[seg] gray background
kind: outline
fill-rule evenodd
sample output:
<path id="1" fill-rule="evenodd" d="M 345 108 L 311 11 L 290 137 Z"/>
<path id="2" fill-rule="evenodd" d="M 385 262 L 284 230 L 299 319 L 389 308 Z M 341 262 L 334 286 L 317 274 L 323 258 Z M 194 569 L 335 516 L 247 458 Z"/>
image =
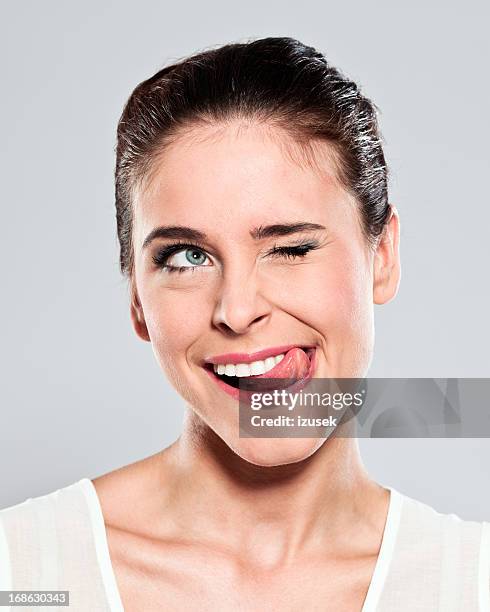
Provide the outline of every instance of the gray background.
<path id="1" fill-rule="evenodd" d="M 483 2 L 325 2 L 287 3 L 280 1 L 231 3 L 95 2 L 41 2 L 1 3 L 2 110 L 1 115 L 2 227 L 1 371 L 0 508 L 51 491 L 86 476 L 91 478 L 158 451 L 179 436 L 183 404 L 162 375 L 149 344 L 137 339 L 130 325 L 127 288 L 119 275 L 113 196 L 115 127 L 123 105 L 135 85 L 166 64 L 200 49 L 254 37 L 288 35 L 319 48 L 334 65 L 356 80 L 380 108 L 387 158 L 392 171 L 391 198 L 401 212 L 402 285 L 395 301 L 376 308 L 377 345 L 370 375 L 382 377 L 490 377 L 488 194 L 488 6 Z M 445 512 L 454 512 L 467 519 L 490 520 L 490 439 L 446 440 L 377 440 L 359 440 L 363 457 L 374 478 Z"/>

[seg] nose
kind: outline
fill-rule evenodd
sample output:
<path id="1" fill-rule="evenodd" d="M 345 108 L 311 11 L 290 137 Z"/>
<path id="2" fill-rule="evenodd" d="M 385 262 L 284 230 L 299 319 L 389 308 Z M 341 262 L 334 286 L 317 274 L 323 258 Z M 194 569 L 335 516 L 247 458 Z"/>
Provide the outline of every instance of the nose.
<path id="1" fill-rule="evenodd" d="M 213 314 L 213 325 L 223 332 L 232 335 L 242 335 L 255 329 L 266 322 L 271 312 L 271 305 L 258 289 L 257 276 L 252 272 L 235 270 L 228 269 L 227 273 L 223 276 L 219 294 Z"/>

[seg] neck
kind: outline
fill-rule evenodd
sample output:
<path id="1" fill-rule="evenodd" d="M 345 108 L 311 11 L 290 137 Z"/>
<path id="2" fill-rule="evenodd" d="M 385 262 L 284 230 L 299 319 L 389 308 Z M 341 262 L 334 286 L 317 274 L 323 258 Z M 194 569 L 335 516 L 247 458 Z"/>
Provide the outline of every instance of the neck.
<path id="1" fill-rule="evenodd" d="M 188 409 L 182 435 L 165 453 L 170 466 L 166 480 L 168 503 L 189 535 L 220 546 L 257 566 L 275 567 L 288 563 L 302 555 L 344 547 L 353 527 L 368 523 L 371 527 L 382 529 L 382 524 L 373 515 L 379 516 L 380 504 L 386 504 L 386 496 L 379 500 L 384 490 L 370 480 L 361 461 L 356 438 L 351 436 L 329 438 L 308 458 L 298 462 L 279 466 L 257 466 L 243 459 L 228 447 L 192 410 Z"/>

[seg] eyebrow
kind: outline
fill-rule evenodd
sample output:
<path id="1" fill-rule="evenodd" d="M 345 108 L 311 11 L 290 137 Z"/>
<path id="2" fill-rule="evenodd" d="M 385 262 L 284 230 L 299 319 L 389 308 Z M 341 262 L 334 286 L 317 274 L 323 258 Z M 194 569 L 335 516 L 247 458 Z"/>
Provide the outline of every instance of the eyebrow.
<path id="1" fill-rule="evenodd" d="M 282 223 L 265 226 L 259 226 L 249 231 L 251 237 L 255 240 L 259 240 L 270 237 L 290 235 L 301 232 L 324 230 L 327 228 L 319 224 L 307 222 L 297 222 L 295 223 Z M 206 234 L 196 229 L 184 226 L 173 225 L 171 226 L 160 226 L 155 228 L 148 234 L 143 243 L 142 250 L 148 247 L 151 242 L 158 238 L 165 238 L 184 239 L 198 241 L 208 241 Z"/>

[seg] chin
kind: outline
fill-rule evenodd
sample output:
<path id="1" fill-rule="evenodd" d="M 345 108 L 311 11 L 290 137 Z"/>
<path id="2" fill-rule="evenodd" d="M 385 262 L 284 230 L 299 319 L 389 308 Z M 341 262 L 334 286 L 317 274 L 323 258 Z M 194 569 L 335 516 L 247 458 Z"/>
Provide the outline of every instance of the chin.
<path id="1" fill-rule="evenodd" d="M 325 438 L 241 438 L 233 447 L 234 452 L 248 462 L 258 466 L 276 466 L 295 463 L 305 460 L 316 452 L 322 445 L 325 441 Z"/>

